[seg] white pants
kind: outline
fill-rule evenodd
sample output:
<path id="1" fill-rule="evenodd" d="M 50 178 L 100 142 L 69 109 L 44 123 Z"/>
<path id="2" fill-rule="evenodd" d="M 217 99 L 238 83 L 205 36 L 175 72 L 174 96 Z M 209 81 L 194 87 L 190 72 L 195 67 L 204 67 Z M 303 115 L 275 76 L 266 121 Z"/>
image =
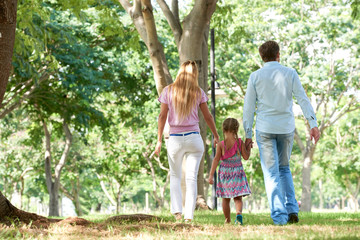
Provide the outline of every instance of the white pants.
<path id="1" fill-rule="evenodd" d="M 186 193 L 185 200 L 184 219 L 193 219 L 194 212 L 196 204 L 197 192 L 197 176 L 204 149 L 204 144 L 200 134 L 193 134 L 185 136 L 170 136 L 167 144 L 168 158 L 170 169 L 170 186 L 171 208 L 171 213 L 183 213 L 182 208 L 182 195 L 181 186 L 182 164 L 185 155 L 186 158 Z"/>

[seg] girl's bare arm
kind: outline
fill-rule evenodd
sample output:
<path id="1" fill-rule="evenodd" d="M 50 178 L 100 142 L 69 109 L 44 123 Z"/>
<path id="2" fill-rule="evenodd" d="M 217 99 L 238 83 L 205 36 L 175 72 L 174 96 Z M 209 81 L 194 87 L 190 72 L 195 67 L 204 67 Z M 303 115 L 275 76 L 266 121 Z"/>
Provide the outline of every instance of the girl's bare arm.
<path id="1" fill-rule="evenodd" d="M 213 160 L 211 168 L 209 175 L 209 180 L 208 180 L 211 185 L 212 183 L 213 185 L 214 181 L 213 177 L 220 160 L 221 155 L 222 151 L 222 145 L 220 144 L 217 145 L 216 154 Z"/>
<path id="2" fill-rule="evenodd" d="M 241 152 L 243 159 L 248 160 L 250 156 L 251 152 L 251 150 L 250 143 L 248 149 L 246 148 L 245 144 L 241 139 Z"/>

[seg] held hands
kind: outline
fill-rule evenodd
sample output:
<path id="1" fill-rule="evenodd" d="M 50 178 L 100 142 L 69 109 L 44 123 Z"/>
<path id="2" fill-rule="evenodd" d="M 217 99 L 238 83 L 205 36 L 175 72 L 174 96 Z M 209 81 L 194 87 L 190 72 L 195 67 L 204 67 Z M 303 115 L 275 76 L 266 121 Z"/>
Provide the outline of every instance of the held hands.
<path id="1" fill-rule="evenodd" d="M 253 149 L 253 142 L 251 138 L 246 138 L 245 143 L 245 147 L 248 152 L 252 147 Z"/>
<path id="2" fill-rule="evenodd" d="M 315 144 L 317 143 L 320 137 L 320 132 L 318 128 L 319 127 L 316 127 L 312 128 L 310 132 L 310 137 L 312 141 L 314 139 Z"/>
<path id="3" fill-rule="evenodd" d="M 158 157 L 159 155 L 161 150 L 162 142 L 160 141 L 158 141 L 155 148 L 155 153 Z"/>

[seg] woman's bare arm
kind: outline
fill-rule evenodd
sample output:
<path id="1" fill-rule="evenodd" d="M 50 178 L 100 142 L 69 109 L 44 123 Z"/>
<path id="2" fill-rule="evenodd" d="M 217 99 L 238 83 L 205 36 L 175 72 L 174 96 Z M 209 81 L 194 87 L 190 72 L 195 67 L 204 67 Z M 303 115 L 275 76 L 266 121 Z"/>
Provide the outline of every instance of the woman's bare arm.
<path id="1" fill-rule="evenodd" d="M 162 137 L 168 113 L 168 105 L 163 103 L 161 103 L 161 107 L 160 112 L 158 119 L 158 136 L 157 143 L 155 149 L 155 153 L 158 157 L 159 156 L 161 149 L 162 141 Z"/>
<path id="2" fill-rule="evenodd" d="M 214 120 L 212 115 L 210 114 L 207 103 L 205 102 L 200 104 L 200 109 L 202 112 L 205 120 L 207 124 L 212 132 L 214 136 L 214 144 L 217 145 L 215 144 L 219 143 L 219 136 L 217 132 Z"/>

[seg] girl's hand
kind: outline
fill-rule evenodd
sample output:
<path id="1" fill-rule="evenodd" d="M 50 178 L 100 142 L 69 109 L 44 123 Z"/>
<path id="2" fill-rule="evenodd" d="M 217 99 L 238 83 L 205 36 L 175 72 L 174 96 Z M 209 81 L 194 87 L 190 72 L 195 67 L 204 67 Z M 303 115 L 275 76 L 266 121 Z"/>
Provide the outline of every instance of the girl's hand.
<path id="1" fill-rule="evenodd" d="M 250 149 L 253 148 L 253 143 L 254 143 L 251 138 L 246 138 L 245 143 L 245 144 L 246 149 Z"/>
<path id="2" fill-rule="evenodd" d="M 162 142 L 160 141 L 158 141 L 156 146 L 155 149 L 155 153 L 158 157 L 159 155 L 161 150 Z"/>
<path id="3" fill-rule="evenodd" d="M 213 184 L 214 182 L 213 177 L 211 175 L 208 180 L 209 184 Z"/>

